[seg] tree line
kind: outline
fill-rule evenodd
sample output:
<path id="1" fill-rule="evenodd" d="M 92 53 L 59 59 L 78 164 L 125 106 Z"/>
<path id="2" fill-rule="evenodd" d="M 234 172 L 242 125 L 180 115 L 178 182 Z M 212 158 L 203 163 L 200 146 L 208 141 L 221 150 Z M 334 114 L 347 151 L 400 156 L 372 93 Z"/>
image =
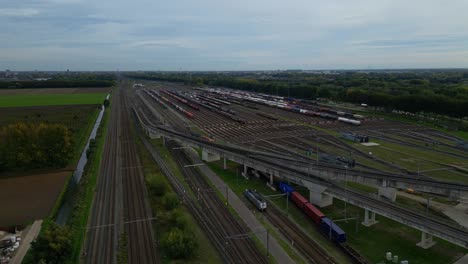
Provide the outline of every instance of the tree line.
<path id="1" fill-rule="evenodd" d="M 128 77 L 141 79 L 180 82 L 196 86 L 208 85 L 213 86 L 218 86 L 289 97 L 314 99 L 321 98 L 358 103 L 366 103 L 371 106 L 384 107 L 390 110 L 396 109 L 412 112 L 428 112 L 458 117 L 468 117 L 468 70 L 427 70 L 425 71 L 385 71 L 365 72 L 355 71 L 306 73 L 302 72 L 285 72 L 263 73 L 256 72 L 230 73 L 214 73 L 210 72 L 190 73 L 164 72 L 149 72 L 127 73 Z"/>
<path id="2" fill-rule="evenodd" d="M 35 123 L 29 123 L 19 122 L 17 123 L 8 125 L 0 128 L 0 171 L 24 169 L 51 168 L 59 168 L 64 167 L 68 164 L 73 152 L 73 147 L 71 134 L 69 130 L 66 126 L 59 124 Z"/>

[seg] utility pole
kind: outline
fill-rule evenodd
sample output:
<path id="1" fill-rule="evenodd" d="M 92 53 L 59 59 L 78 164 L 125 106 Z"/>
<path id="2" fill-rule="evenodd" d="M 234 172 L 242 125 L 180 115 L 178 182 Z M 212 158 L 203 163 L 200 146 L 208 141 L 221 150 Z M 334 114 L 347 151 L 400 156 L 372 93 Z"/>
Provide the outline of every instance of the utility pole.
<path id="1" fill-rule="evenodd" d="M 229 204 L 229 196 L 228 187 L 229 186 L 225 185 L 226 191 L 226 206 L 230 205 Z"/>
<path id="2" fill-rule="evenodd" d="M 347 172 L 348 166 L 345 166 L 345 209 L 344 207 L 345 218 L 347 218 L 347 201 L 348 197 L 347 190 L 348 192 L 347 183 Z"/>
<path id="3" fill-rule="evenodd" d="M 318 166 L 319 160 L 319 148 L 318 143 L 319 139 L 317 134 L 316 141 L 316 162 Z"/>

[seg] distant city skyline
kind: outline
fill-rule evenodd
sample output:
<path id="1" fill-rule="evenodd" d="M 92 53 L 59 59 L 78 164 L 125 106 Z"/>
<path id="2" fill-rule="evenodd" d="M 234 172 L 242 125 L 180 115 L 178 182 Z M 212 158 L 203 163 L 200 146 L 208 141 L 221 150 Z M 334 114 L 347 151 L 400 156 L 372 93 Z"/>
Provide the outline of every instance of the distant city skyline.
<path id="1" fill-rule="evenodd" d="M 90 70 L 103 70 L 224 71 L 296 69 L 310 70 L 357 69 L 468 68 L 468 16 L 464 15 L 468 7 L 468 1 L 372 1 L 368 0 L 352 1 L 249 1 L 245 0 L 233 1 L 202 0 L 198 1 L 154 1 L 146 0 L 128 1 L 52 0 L 20 0 L 4 2 L 0 8 L 0 70 L 24 71 L 43 70 L 73 71 Z"/>

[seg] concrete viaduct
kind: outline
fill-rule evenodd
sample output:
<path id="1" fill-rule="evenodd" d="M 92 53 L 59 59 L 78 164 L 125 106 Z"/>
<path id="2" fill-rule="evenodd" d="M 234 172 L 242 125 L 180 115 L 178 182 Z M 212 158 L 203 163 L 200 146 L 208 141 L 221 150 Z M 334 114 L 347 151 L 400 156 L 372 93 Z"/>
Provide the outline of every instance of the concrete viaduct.
<path id="1" fill-rule="evenodd" d="M 198 138 L 171 130 L 166 127 L 149 125 L 142 122 L 136 110 L 136 116 L 145 132 L 152 138 L 163 137 L 163 140 L 171 139 L 191 147 L 202 149 L 202 159 L 209 162 L 221 159 L 233 161 L 244 166 L 244 175 L 246 175 L 249 167 L 269 175 L 271 184 L 275 178 L 295 183 L 310 189 L 310 202 L 322 207 L 331 205 L 334 197 L 365 209 L 365 217 L 362 224 L 369 226 L 377 222 L 375 215 L 378 214 L 422 231 L 421 241 L 418 246 L 428 248 L 435 244 L 431 236 L 435 236 L 468 249 L 468 231 L 458 226 L 453 226 L 443 219 L 434 216 L 428 217 L 425 213 L 403 208 L 393 203 L 396 196 L 396 188 L 410 188 L 420 191 L 446 195 L 456 199 L 461 199 L 468 196 L 468 185 L 455 184 L 425 179 L 416 179 L 400 175 L 366 173 L 327 166 L 319 166 L 315 164 L 305 167 L 286 165 L 282 162 L 278 162 L 278 158 L 271 154 L 248 150 L 241 147 L 233 147 L 204 141 Z M 353 190 L 346 189 L 333 182 L 346 180 L 379 187 L 379 195 L 372 197 Z"/>

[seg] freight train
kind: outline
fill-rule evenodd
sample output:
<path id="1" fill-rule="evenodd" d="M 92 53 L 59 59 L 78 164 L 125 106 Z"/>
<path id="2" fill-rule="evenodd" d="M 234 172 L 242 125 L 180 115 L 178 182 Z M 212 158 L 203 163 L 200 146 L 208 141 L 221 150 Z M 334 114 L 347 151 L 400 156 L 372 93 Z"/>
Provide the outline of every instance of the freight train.
<path id="1" fill-rule="evenodd" d="M 254 204 L 256 208 L 260 211 L 263 211 L 267 209 L 267 204 L 265 199 L 257 192 L 253 190 L 247 189 L 244 192 L 245 197 Z"/>
<path id="2" fill-rule="evenodd" d="M 165 97 L 153 92 L 151 93 L 146 92 L 154 99 L 157 100 L 160 104 L 167 104 L 173 107 L 177 110 L 182 113 L 187 117 L 192 118 L 194 118 L 194 114 L 184 109 L 178 105 L 174 103 Z M 164 103 L 163 102 L 155 98 L 159 98 L 158 97 L 162 99 L 164 102 Z"/>
<path id="3" fill-rule="evenodd" d="M 311 203 L 291 186 L 284 182 L 279 182 L 279 189 L 284 193 L 290 197 L 295 204 L 314 222 L 325 235 L 335 242 L 341 244 L 346 242 L 346 233 L 336 224 Z"/>

